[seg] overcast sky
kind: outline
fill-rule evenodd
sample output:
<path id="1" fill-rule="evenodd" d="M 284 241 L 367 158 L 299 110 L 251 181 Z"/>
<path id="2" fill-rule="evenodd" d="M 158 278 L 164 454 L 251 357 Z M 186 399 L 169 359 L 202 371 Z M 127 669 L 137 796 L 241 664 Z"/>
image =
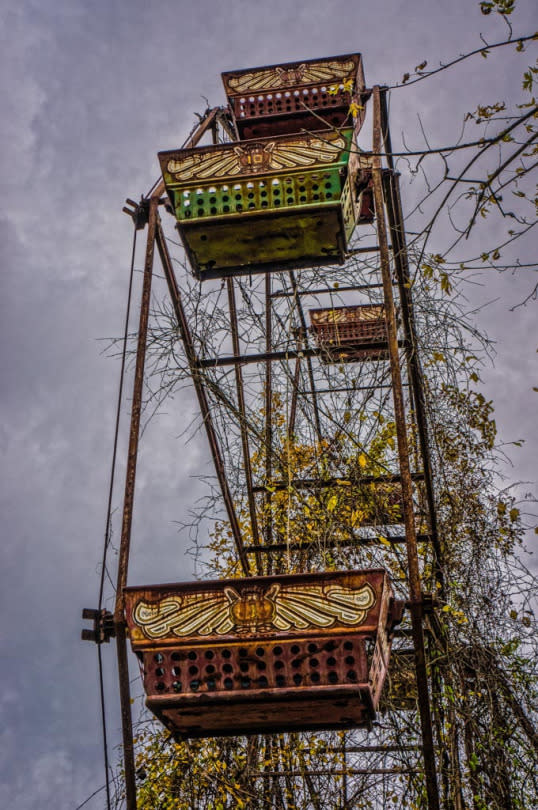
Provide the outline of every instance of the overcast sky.
<path id="1" fill-rule="evenodd" d="M 496 15 L 481 16 L 477 0 L 444 0 L 295 2 L 244 0 L 160 0 L 152 3 L 139 0 L 7 0 L 1 13 L 2 110 L 0 162 L 5 201 L 0 215 L 2 412 L 0 427 L 3 475 L 2 612 L 3 640 L 0 799 L 6 808 L 72 810 L 103 783 L 95 647 L 79 641 L 82 607 L 96 607 L 119 364 L 104 355 L 102 338 L 122 333 L 133 225 L 121 211 L 125 197 L 140 198 L 158 175 L 157 151 L 180 146 L 194 122 L 194 112 L 225 102 L 219 72 L 263 64 L 358 51 L 363 52 L 367 84 L 394 83 L 426 58 L 431 66 L 480 46 L 480 31 L 490 42 L 504 38 L 508 29 Z M 165 420 L 163 430 L 152 430 L 142 444 L 131 582 L 151 582 L 173 568 L 179 580 L 193 577 L 192 559 L 183 557 L 187 541 L 178 537 L 174 521 L 181 520 L 199 488 L 192 476 L 209 471 L 204 438 L 186 444 Z M 532 278 L 487 276 L 475 290 L 476 302 L 498 299 L 477 317 L 498 343 L 496 368 L 484 371 L 485 391 L 497 401 L 499 426 L 506 440 L 525 438 L 528 444 L 514 453 L 513 479 L 535 481 L 536 433 L 536 304 L 510 311 L 533 285 Z M 418 112 L 433 146 L 452 143 L 464 114 L 480 103 L 507 100 L 520 86 L 521 72 L 535 57 L 530 47 L 527 55 L 494 53 L 395 94 L 391 106 L 393 138 L 398 145 L 402 129 L 411 148 L 423 148 Z M 119 741 L 114 649 L 105 648 L 112 741 Z M 527 34 L 538 28 L 534 2 L 520 0 L 513 21 L 515 33 Z M 195 411 L 191 396 L 170 406 L 189 417 Z M 85 806 L 90 810 L 103 807 L 102 793 Z M 120 506 L 121 485 L 114 502 Z"/>

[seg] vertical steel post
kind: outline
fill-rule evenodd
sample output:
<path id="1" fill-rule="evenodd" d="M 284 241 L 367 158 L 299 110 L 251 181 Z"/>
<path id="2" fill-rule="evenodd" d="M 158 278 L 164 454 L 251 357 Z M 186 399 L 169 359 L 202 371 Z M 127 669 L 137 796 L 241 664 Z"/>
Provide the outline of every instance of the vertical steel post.
<path id="1" fill-rule="evenodd" d="M 238 363 L 235 367 L 236 389 L 239 413 L 239 422 L 248 501 L 253 545 L 260 546 L 260 540 L 256 510 L 255 497 L 252 488 L 253 484 L 252 467 L 250 457 L 250 450 L 246 418 L 246 408 L 241 367 Z M 235 356 L 239 356 L 240 352 L 237 313 L 234 284 L 233 278 L 229 277 L 226 279 L 227 285 L 233 352 Z M 262 558 L 259 551 L 256 555 L 257 572 L 259 576 L 263 574 L 263 567 Z"/>
<path id="2" fill-rule="evenodd" d="M 123 590 L 127 582 L 138 450 L 145 360 L 149 314 L 157 214 L 159 198 L 153 195 L 149 202 L 149 212 L 148 229 L 140 312 L 135 372 L 133 390 L 129 444 L 126 475 L 121 538 L 120 542 L 115 610 L 116 644 L 117 653 L 124 756 L 126 799 L 127 810 L 137 810 L 134 755 L 126 633 Z"/>
<path id="3" fill-rule="evenodd" d="M 417 338 L 411 294 L 409 265 L 398 176 L 395 172 L 388 118 L 386 90 L 380 89 L 380 121 L 388 165 L 391 171 L 387 177 L 384 186 L 396 275 L 399 289 L 403 328 L 408 345 L 407 350 L 410 373 L 411 389 L 413 393 L 420 447 L 424 468 L 426 496 L 428 507 L 429 527 L 436 560 L 436 576 L 441 588 L 441 596 L 444 591 L 444 579 L 442 567 L 442 554 L 439 540 L 433 484 L 433 474 L 429 444 L 428 426 L 424 391 L 423 376 L 417 351 Z"/>
<path id="4" fill-rule="evenodd" d="M 401 483 L 406 538 L 412 630 L 414 646 L 419 709 L 421 724 L 426 787 L 429 810 L 439 810 L 439 801 L 434 751 L 422 617 L 422 593 L 414 515 L 412 475 L 410 467 L 405 408 L 398 347 L 397 325 L 395 312 L 384 205 L 383 178 L 381 163 L 382 142 L 381 137 L 381 118 L 380 89 L 377 85 L 373 90 L 374 121 L 373 126 L 373 185 L 375 209 L 387 324 L 388 339 Z"/>
<path id="5" fill-rule="evenodd" d="M 272 377 L 271 360 L 268 359 L 265 366 L 265 479 L 266 488 L 270 486 L 273 472 L 272 459 L 273 429 L 272 420 L 273 401 L 272 390 Z M 272 347 L 272 310 L 271 287 L 271 273 L 265 273 L 265 322 L 266 354 L 270 354 Z M 273 531 L 272 506 L 272 493 L 268 488 L 265 497 L 266 522 L 265 529 L 265 542 L 268 546 L 272 543 Z M 267 564 L 268 573 L 272 573 L 272 560 L 268 557 Z"/>

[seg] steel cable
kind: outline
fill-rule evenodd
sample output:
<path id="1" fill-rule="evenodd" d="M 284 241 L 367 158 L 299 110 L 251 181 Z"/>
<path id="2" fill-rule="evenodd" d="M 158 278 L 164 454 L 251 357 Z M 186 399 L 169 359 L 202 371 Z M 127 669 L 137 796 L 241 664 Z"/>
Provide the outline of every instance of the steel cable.
<path id="1" fill-rule="evenodd" d="M 117 451 L 123 392 L 129 323 L 131 306 L 137 231 L 135 227 L 133 238 L 128 295 L 124 327 L 120 378 L 116 410 L 113 450 L 109 482 L 107 512 L 101 568 L 98 607 L 99 614 L 103 605 L 104 585 L 106 570 L 106 560 L 111 538 L 112 502 L 116 470 Z M 98 659 L 99 681 L 103 744 L 103 752 L 105 772 L 105 784 L 107 800 L 107 810 L 111 807 L 108 744 L 106 718 L 106 710 L 101 643 L 98 641 Z"/>

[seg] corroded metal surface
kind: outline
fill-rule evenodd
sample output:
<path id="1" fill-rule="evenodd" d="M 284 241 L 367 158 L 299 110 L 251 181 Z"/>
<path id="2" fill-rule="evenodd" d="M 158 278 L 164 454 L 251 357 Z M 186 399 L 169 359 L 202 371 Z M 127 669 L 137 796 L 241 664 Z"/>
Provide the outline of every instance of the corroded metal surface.
<path id="1" fill-rule="evenodd" d="M 388 575 L 380 570 L 266 577 L 124 589 L 131 644 L 141 660 L 148 707 L 178 736 L 197 736 L 283 730 L 348 727 L 369 724 L 374 716 L 388 668 L 392 628 L 401 616 L 401 604 L 394 601 Z"/>
<path id="2" fill-rule="evenodd" d="M 372 348 L 372 344 L 387 342 L 387 332 L 384 305 L 361 305 L 354 306 L 310 310 L 311 330 L 320 348 L 324 350 L 322 358 L 325 362 L 355 361 L 368 359 L 376 360 L 388 357 L 388 348 Z"/>
<path id="3" fill-rule="evenodd" d="M 221 74 L 226 93 L 241 138 L 246 138 L 317 129 L 321 127 L 340 127 L 351 120 L 350 105 L 354 100 L 358 107 L 356 113 L 362 114 L 361 103 L 365 101 L 362 61 L 360 53 L 334 57 L 253 68 Z"/>
<path id="4" fill-rule="evenodd" d="M 370 221 L 373 215 L 369 179 L 371 175 L 371 157 L 358 151 L 353 140 L 353 128 L 343 130 L 275 137 L 159 153 L 163 176 L 181 236 L 195 274 L 202 278 L 218 277 L 238 273 L 266 271 L 270 265 L 291 268 L 343 262 L 349 239 L 357 223 Z"/>
<path id="5" fill-rule="evenodd" d="M 397 321 L 393 295 L 389 248 L 385 215 L 381 158 L 382 141 L 380 89 L 377 85 L 373 92 L 374 111 L 373 134 L 373 167 L 372 178 L 376 212 L 376 221 L 380 254 L 380 265 L 384 291 L 393 398 L 395 417 L 405 525 L 411 616 L 419 706 L 423 746 L 427 796 L 429 810 L 439 810 L 439 798 L 433 740 L 432 722 L 422 620 L 422 591 L 414 512 L 413 495 L 405 404 L 403 394 L 400 362 L 398 352 Z"/>

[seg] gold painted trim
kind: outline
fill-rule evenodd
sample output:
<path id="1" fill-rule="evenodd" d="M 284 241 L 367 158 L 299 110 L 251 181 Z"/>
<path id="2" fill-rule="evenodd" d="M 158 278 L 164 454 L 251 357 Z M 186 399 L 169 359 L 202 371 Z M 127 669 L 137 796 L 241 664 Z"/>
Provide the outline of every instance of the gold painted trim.
<path id="1" fill-rule="evenodd" d="M 184 182 L 189 180 L 198 181 L 216 180 L 220 177 L 258 174 L 273 171 L 308 167 L 318 164 L 327 164 L 337 162 L 341 153 L 346 147 L 346 140 L 342 135 L 332 139 L 328 134 L 327 139 L 305 136 L 280 142 L 276 141 L 247 143 L 211 152 L 192 152 L 169 159 L 166 165 L 166 169 L 176 181 Z"/>
<path id="2" fill-rule="evenodd" d="M 355 63 L 351 60 L 343 62 L 337 61 L 324 61 L 308 64 L 303 63 L 294 68 L 279 67 L 250 71 L 238 76 L 233 76 L 228 79 L 228 87 L 234 94 L 253 92 L 267 91 L 275 89 L 300 85 L 334 81 L 348 78 L 355 68 Z"/>
<path id="3" fill-rule="evenodd" d="M 132 610 L 136 636 L 156 640 L 171 635 L 178 637 L 253 633 L 322 628 L 326 629 L 339 624 L 350 627 L 357 627 L 365 622 L 368 610 L 376 604 L 376 594 L 371 585 L 367 583 L 358 588 L 350 588 L 337 585 L 307 585 L 283 586 L 276 582 L 264 591 L 260 588 L 245 589 L 241 593 L 233 587 L 226 587 L 220 592 L 200 592 L 166 597 L 155 603 L 151 603 L 140 600 Z"/>

